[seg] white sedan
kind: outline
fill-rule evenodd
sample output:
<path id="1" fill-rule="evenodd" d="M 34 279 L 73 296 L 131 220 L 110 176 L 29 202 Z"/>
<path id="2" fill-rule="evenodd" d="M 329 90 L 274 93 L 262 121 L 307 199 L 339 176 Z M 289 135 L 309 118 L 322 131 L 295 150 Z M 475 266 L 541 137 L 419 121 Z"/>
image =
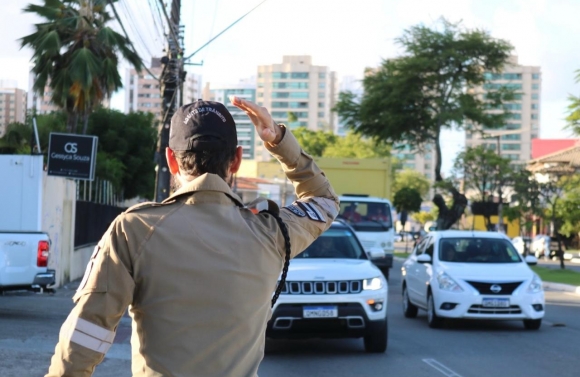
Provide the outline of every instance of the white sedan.
<path id="1" fill-rule="evenodd" d="M 402 266 L 403 311 L 405 316 L 409 318 L 415 317 L 419 309 L 426 310 L 429 327 L 441 327 L 444 318 L 456 318 L 496 320 L 522 320 L 526 329 L 539 329 L 544 315 L 545 303 L 542 281 L 528 266 L 538 263 L 534 256 L 528 256 L 524 259 L 515 249 L 509 238 L 500 233 L 492 232 L 462 231 L 432 231 L 418 244 Z"/>

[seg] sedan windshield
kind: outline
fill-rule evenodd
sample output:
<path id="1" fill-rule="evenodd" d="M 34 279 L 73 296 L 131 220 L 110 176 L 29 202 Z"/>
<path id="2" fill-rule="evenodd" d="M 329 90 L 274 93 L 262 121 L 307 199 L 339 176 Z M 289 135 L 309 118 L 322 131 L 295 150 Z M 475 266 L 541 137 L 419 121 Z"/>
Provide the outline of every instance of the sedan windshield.
<path id="1" fill-rule="evenodd" d="M 445 238 L 440 241 L 439 250 L 439 257 L 440 261 L 448 262 L 471 263 L 520 263 L 522 260 L 512 243 L 503 239 L 485 238 Z"/>
<path id="2" fill-rule="evenodd" d="M 366 255 L 360 245 L 357 241 L 353 232 L 347 229 L 335 229 L 331 228 L 325 232 L 300 254 L 295 257 L 298 258 L 328 258 L 367 259 Z"/>

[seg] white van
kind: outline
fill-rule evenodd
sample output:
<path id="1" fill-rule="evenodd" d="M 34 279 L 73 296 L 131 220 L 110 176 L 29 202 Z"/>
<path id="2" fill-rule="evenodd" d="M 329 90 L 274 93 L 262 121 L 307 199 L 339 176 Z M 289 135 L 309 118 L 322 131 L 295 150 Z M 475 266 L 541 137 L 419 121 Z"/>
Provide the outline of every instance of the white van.
<path id="1" fill-rule="evenodd" d="M 372 259 L 373 263 L 379 267 L 387 279 L 389 275 L 389 270 L 393 264 L 394 242 L 395 233 L 392 215 L 392 205 L 390 201 L 384 198 L 374 197 L 358 194 L 346 194 L 339 197 L 340 201 L 340 211 L 338 217 L 347 221 L 354 229 L 365 250 L 368 251 L 372 248 L 381 247 L 384 251 L 384 257 Z"/>

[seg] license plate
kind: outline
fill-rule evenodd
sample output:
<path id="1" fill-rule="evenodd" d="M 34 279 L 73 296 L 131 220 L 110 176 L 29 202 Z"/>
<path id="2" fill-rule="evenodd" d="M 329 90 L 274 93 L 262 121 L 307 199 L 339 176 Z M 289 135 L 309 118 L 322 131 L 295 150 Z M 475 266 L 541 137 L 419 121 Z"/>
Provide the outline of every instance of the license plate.
<path id="1" fill-rule="evenodd" d="M 507 308 L 511 305 L 508 298 L 483 298 L 482 305 L 483 307 L 496 308 Z"/>
<path id="2" fill-rule="evenodd" d="M 331 318 L 338 317 L 338 311 L 337 306 L 303 306 L 303 318 Z"/>

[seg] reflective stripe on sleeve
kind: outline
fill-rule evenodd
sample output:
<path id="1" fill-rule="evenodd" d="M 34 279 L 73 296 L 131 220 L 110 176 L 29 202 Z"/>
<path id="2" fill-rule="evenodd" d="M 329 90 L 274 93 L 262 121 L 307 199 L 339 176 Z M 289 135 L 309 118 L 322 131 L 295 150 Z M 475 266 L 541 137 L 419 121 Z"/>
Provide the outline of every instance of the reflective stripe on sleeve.
<path id="1" fill-rule="evenodd" d="M 115 332 L 101 327 L 83 319 L 70 315 L 63 325 L 60 336 L 84 347 L 97 352 L 105 354 L 111 346 L 115 336 Z"/>

